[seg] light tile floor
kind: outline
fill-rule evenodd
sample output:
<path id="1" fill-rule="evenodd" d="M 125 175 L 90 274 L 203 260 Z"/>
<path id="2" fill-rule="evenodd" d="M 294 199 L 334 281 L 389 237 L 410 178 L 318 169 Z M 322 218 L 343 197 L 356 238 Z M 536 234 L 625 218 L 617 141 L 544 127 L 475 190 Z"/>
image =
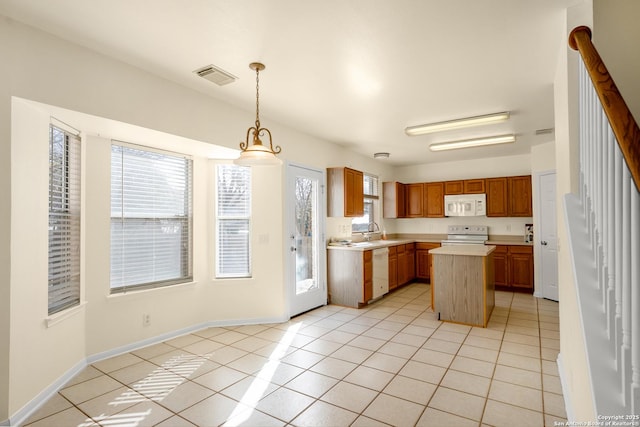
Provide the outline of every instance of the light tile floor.
<path id="1" fill-rule="evenodd" d="M 479 426 L 541 426 L 567 420 L 555 361 L 559 350 L 558 304 L 529 295 L 497 292 L 495 309 L 487 329 L 440 322 L 429 307 L 430 285 L 411 284 L 360 310 L 331 305 L 313 310 L 282 324 L 210 328 L 98 362 L 86 368 L 27 420 L 27 426 L 215 426 L 219 425 L 276 426 Z"/>

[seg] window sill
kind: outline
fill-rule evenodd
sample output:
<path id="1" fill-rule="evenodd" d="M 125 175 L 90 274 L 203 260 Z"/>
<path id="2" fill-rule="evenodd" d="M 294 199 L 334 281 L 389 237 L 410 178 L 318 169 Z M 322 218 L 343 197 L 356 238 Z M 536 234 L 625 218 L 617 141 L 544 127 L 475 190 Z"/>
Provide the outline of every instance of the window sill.
<path id="1" fill-rule="evenodd" d="M 80 305 L 75 306 L 54 314 L 45 318 L 45 323 L 47 328 L 49 328 L 71 317 L 72 317 L 81 312 L 84 312 L 84 308 L 88 302 L 84 301 L 79 304 Z"/>
<path id="2" fill-rule="evenodd" d="M 123 297 L 143 295 L 154 292 L 167 292 L 173 290 L 178 290 L 195 285 L 198 282 L 192 281 L 191 282 L 179 283 L 171 285 L 152 288 L 142 289 L 132 289 L 128 291 L 119 292 L 115 293 L 111 293 L 107 295 L 107 299 L 118 299 Z"/>

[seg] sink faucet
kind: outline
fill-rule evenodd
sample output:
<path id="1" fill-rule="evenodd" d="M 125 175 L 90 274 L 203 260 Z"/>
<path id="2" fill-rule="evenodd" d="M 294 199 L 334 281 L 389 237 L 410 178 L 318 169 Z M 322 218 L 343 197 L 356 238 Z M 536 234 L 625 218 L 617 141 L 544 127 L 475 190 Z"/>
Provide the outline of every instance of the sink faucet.
<path id="1" fill-rule="evenodd" d="M 369 224 L 368 231 L 371 232 L 380 231 L 380 229 L 377 223 L 376 222 L 372 222 Z"/>

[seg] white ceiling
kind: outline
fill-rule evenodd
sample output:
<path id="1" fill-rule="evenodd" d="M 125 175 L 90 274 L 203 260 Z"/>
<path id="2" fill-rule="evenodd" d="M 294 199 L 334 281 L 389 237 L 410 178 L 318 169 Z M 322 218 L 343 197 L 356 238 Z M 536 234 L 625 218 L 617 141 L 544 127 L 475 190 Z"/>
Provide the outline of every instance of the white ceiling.
<path id="1" fill-rule="evenodd" d="M 564 10 L 579 0 L 187 0 L 0 0 L 0 13 L 250 111 L 255 110 L 255 73 L 248 68 L 249 62 L 262 61 L 267 67 L 260 75 L 260 116 L 263 127 L 273 120 L 310 134 L 348 147 L 369 157 L 379 151 L 391 152 L 390 164 L 405 165 L 529 153 L 531 145 L 553 140 L 553 135 L 535 136 L 535 130 L 554 127 L 552 84 L 559 50 L 565 43 Z M 404 128 L 408 126 L 510 110 L 512 118 L 506 123 L 414 137 L 405 136 Z M 515 132 L 518 138 L 516 144 L 433 153 L 427 150 L 431 142 Z M 192 71 L 212 63 L 238 77 L 239 81 L 220 87 L 197 76 Z"/>

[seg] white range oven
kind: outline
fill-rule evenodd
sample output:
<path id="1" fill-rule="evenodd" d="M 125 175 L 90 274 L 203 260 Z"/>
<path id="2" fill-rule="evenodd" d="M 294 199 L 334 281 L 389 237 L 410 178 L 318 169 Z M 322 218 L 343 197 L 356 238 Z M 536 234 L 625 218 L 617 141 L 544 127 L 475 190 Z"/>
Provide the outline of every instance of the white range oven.
<path id="1" fill-rule="evenodd" d="M 484 245 L 488 238 L 488 226 L 481 226 L 449 225 L 447 231 L 447 239 L 441 241 L 441 246 L 468 244 L 475 244 Z"/>

